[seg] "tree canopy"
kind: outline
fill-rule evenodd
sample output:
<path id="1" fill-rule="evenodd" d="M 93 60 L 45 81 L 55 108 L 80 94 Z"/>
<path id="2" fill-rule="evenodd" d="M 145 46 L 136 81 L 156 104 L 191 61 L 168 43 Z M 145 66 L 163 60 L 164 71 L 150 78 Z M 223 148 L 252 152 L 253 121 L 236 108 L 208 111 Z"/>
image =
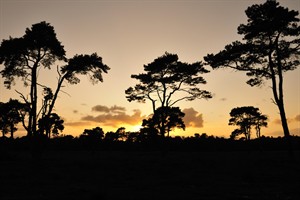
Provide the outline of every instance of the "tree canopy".
<path id="1" fill-rule="evenodd" d="M 32 72 L 34 72 L 36 68 L 42 66 L 45 68 L 51 68 L 52 64 L 54 64 L 56 60 L 66 60 L 64 46 L 62 46 L 60 41 L 58 41 L 54 28 L 49 24 L 44 21 L 36 24 L 33 24 L 31 28 L 26 28 L 25 35 L 19 38 L 13 38 L 11 37 L 7 40 L 3 40 L 1 44 L 0 53 L 0 64 L 4 64 L 5 68 L 1 71 L 1 75 L 6 79 L 6 86 L 9 87 L 14 83 L 15 77 L 21 77 L 25 84 L 27 85 L 29 81 L 33 81 Z"/>
<path id="2" fill-rule="evenodd" d="M 210 72 L 204 68 L 202 62 L 197 62 L 190 64 L 179 61 L 178 55 L 166 52 L 163 56 L 157 58 L 152 62 L 144 66 L 145 73 L 131 75 L 131 78 L 138 80 L 140 82 L 133 87 L 130 87 L 125 91 L 126 97 L 129 102 L 133 101 L 144 102 L 149 99 L 152 103 L 153 113 L 157 108 L 156 102 L 160 102 L 158 107 L 171 107 L 178 102 L 184 100 L 191 101 L 197 99 L 207 99 L 212 98 L 211 93 L 205 90 L 201 90 L 199 87 L 200 84 L 206 84 L 205 79 L 200 75 Z M 181 96 L 175 99 L 175 93 L 180 93 Z"/>

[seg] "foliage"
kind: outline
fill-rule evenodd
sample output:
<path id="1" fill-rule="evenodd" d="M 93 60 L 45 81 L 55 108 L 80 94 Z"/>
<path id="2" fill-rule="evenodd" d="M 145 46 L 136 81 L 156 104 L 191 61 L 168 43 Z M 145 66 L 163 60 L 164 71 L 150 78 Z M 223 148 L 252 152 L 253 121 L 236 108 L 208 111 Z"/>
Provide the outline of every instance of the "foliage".
<path id="1" fill-rule="evenodd" d="M 81 136 L 90 138 L 95 140 L 99 140 L 103 139 L 104 135 L 104 133 L 103 129 L 99 127 L 96 127 L 92 129 L 85 129 Z"/>
<path id="2" fill-rule="evenodd" d="M 238 28 L 238 34 L 244 35 L 243 40 L 245 42 L 236 41 L 226 46 L 225 49 L 216 54 L 209 54 L 204 58 L 207 63 L 215 69 L 223 67 L 230 68 L 240 71 L 245 71 L 250 78 L 246 83 L 252 86 L 260 86 L 266 80 L 271 80 L 274 99 L 274 102 L 278 107 L 280 114 L 285 137 L 290 137 L 284 106 L 283 93 L 283 73 L 289 71 L 296 69 L 300 63 L 299 57 L 300 55 L 300 31 L 298 12 L 293 10 L 289 10 L 279 5 L 279 3 L 273 0 L 267 0 L 265 3 L 252 5 L 245 11 L 248 18 L 247 24 L 241 24 Z"/>
<path id="3" fill-rule="evenodd" d="M 52 132 L 53 136 L 57 136 L 58 134 L 64 130 L 64 124 L 63 126 L 64 121 L 55 113 L 51 113 L 49 117 L 44 117 L 39 119 L 38 124 L 38 131 L 43 133 L 45 131 L 46 133 L 46 135 L 49 139 L 51 136 L 50 132 L 51 134 Z"/>
<path id="4" fill-rule="evenodd" d="M 15 131 L 17 131 L 16 125 L 20 122 L 24 122 L 24 119 L 25 115 L 28 111 L 26 104 L 21 103 L 17 100 L 10 99 L 7 103 L 4 103 L 0 102 L 0 128 L 2 132 L 3 136 L 5 136 L 5 134 L 10 133 L 12 138 L 14 137 L 13 135 Z"/>
<path id="5" fill-rule="evenodd" d="M 53 27 L 48 23 L 43 22 L 32 25 L 31 29 L 27 28 L 23 37 L 17 38 L 11 38 L 8 40 L 3 40 L 0 47 L 0 64 L 4 64 L 4 68 L 1 72 L 2 77 L 4 77 L 7 88 L 11 88 L 11 84 L 14 84 L 15 77 L 21 77 L 26 87 L 30 82 L 30 100 L 28 100 L 22 95 L 26 103 L 30 104 L 30 110 L 28 124 L 25 128 L 28 132 L 28 135 L 36 134 L 37 116 L 37 95 L 38 97 L 37 86 L 38 70 L 42 67 L 50 69 L 56 60 L 66 60 L 65 55 L 65 51 L 62 45 L 57 39 Z"/>
<path id="6" fill-rule="evenodd" d="M 65 60 L 65 51 L 63 47 L 56 37 L 56 34 L 53 27 L 50 24 L 43 21 L 39 23 L 32 25 L 31 29 L 27 28 L 23 37 L 17 38 L 9 38 L 9 40 L 3 40 L 1 44 L 0 53 L 0 64 L 4 63 L 5 68 L 1 72 L 2 76 L 7 79 L 6 80 L 7 87 L 10 87 L 13 82 L 14 84 L 15 77 L 21 77 L 27 86 L 27 81 L 33 81 L 29 78 L 33 75 L 31 71 L 35 71 L 39 66 L 50 69 L 51 65 L 55 63 L 56 60 Z"/>
<path id="7" fill-rule="evenodd" d="M 207 84 L 204 78 L 199 75 L 204 74 L 210 72 L 204 68 L 202 62 L 197 62 L 190 64 L 179 61 L 177 55 L 166 52 L 163 56 L 159 57 L 152 62 L 144 66 L 145 73 L 135 75 L 131 75 L 131 77 L 141 82 L 133 87 L 130 87 L 125 91 L 127 100 L 130 102 L 133 101 L 144 102 L 148 99 L 152 102 L 153 112 L 156 110 L 156 101 L 160 102 L 160 107 L 172 107 L 176 103 L 183 100 L 191 101 L 196 99 L 200 99 L 202 98 L 207 99 L 212 97 L 209 91 L 199 89 L 199 84 Z M 172 99 L 175 93 L 179 93 L 183 95 L 177 99 Z"/>
<path id="8" fill-rule="evenodd" d="M 161 107 L 157 109 L 156 109 L 153 116 L 146 120 L 143 120 L 143 122 L 142 126 L 146 128 L 149 131 L 154 133 L 151 134 L 155 134 L 159 133 L 164 137 L 166 132 L 169 136 L 170 131 L 175 128 L 179 128 L 185 130 L 185 125 L 183 121 L 183 117 L 186 115 L 178 108 L 180 107 Z"/>
<path id="9" fill-rule="evenodd" d="M 184 123 L 176 120 L 180 119 L 182 113 L 179 109 L 175 111 L 176 108 L 172 108 L 176 103 L 183 100 L 192 101 L 196 99 L 207 99 L 212 98 L 211 93 L 205 90 L 201 90 L 199 87 L 200 84 L 206 84 L 205 79 L 200 75 L 210 72 L 204 68 L 202 62 L 197 62 L 190 64 L 179 61 L 178 55 L 166 52 L 163 56 L 159 57 L 152 62 L 144 66 L 145 73 L 131 75 L 131 77 L 139 81 L 134 87 L 130 87 L 125 91 L 126 97 L 129 102 L 133 101 L 144 102 L 149 99 L 152 103 L 153 115 L 152 119 L 146 120 L 143 123 L 145 127 L 143 131 L 156 133 L 153 128 L 158 130 L 163 137 L 167 131 L 169 135 L 169 132 L 172 128 L 177 126 L 184 129 Z M 156 104 L 158 101 L 160 105 L 158 109 Z M 168 116 L 171 119 L 167 119 Z"/>
<path id="10" fill-rule="evenodd" d="M 234 125 L 239 126 L 239 129 L 235 129 L 231 134 L 231 138 L 235 138 L 240 135 L 244 134 L 246 140 L 250 140 L 251 134 L 251 130 L 252 126 L 254 126 L 256 130 L 256 134 L 259 139 L 260 135 L 261 135 L 260 130 L 262 126 L 266 127 L 267 125 L 267 116 L 262 114 L 261 113 L 258 108 L 256 108 L 252 106 L 243 106 L 245 107 L 241 107 L 233 108 L 230 113 L 231 118 L 229 120 L 229 125 Z"/>
<path id="11" fill-rule="evenodd" d="M 29 136 L 36 135 L 37 133 L 44 134 L 43 129 L 40 128 L 39 132 L 36 132 L 39 115 L 41 112 L 40 121 L 48 121 L 55 116 L 52 112 L 59 92 L 65 80 L 71 84 L 76 84 L 80 82 L 78 75 L 87 75 L 93 84 L 103 81 L 102 72 L 106 73 L 110 68 L 102 63 L 102 58 L 95 53 L 88 55 L 76 55 L 70 59 L 65 58 L 65 51 L 61 43 L 57 38 L 53 26 L 43 21 L 37 24 L 33 24 L 31 28 L 26 28 L 25 35 L 19 38 L 10 38 L 7 40 L 3 40 L 0 47 L 0 64 L 4 64 L 4 68 L 0 73 L 5 79 L 5 85 L 9 90 L 15 82 L 15 78 L 21 78 L 25 86 L 30 85 L 30 98 L 26 99 L 26 95 L 19 93 L 28 106 L 30 104 L 29 115 L 27 124 L 23 123 L 24 128 L 27 130 Z M 38 71 L 42 68 L 50 69 L 54 65 L 56 61 L 64 62 L 68 63 L 61 67 L 57 67 L 58 77 L 57 88 L 52 93 L 52 89 L 47 86 L 39 85 L 38 78 Z M 38 86 L 42 87 L 44 91 L 44 97 L 40 111 L 37 110 Z M 48 133 L 51 130 L 44 130 Z M 54 128 L 55 131 L 59 129 Z"/>

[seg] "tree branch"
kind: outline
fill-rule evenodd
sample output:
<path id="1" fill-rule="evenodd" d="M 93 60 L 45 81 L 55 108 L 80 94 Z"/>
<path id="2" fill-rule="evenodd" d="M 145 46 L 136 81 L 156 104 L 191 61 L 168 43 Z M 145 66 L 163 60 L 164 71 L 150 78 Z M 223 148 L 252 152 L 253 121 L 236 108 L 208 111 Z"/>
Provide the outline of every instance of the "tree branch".
<path id="1" fill-rule="evenodd" d="M 30 103 L 25 97 L 22 93 L 16 90 L 15 90 L 25 102 L 25 103 L 30 105 Z"/>

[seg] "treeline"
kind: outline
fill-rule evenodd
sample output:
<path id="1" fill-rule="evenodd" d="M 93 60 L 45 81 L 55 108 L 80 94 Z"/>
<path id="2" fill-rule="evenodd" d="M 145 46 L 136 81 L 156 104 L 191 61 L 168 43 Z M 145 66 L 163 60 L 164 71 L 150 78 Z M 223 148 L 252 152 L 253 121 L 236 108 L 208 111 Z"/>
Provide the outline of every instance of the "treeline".
<path id="1" fill-rule="evenodd" d="M 195 134 L 194 136 L 186 137 L 182 137 L 178 136 L 174 137 L 166 137 L 164 138 L 160 137 L 144 140 L 140 138 L 133 139 L 129 137 L 121 139 L 112 139 L 109 135 L 109 137 L 98 138 L 82 135 L 79 137 L 75 137 L 71 135 L 64 135 L 56 137 L 50 139 L 45 137 L 38 140 L 37 146 L 33 146 L 34 143 L 26 136 L 20 138 L 12 139 L 5 137 L 0 137 L 0 148 L 1 152 L 6 151 L 30 151 L 39 147 L 40 152 L 47 151 L 92 151 L 90 152 L 97 151 L 279 151 L 286 150 L 287 148 L 286 138 L 282 137 L 267 137 L 263 136 L 259 138 L 248 140 L 236 140 L 229 138 L 210 136 L 203 134 Z M 292 136 L 291 138 L 293 150 L 300 150 L 300 136 Z M 132 134 L 139 135 L 135 132 L 131 133 Z"/>

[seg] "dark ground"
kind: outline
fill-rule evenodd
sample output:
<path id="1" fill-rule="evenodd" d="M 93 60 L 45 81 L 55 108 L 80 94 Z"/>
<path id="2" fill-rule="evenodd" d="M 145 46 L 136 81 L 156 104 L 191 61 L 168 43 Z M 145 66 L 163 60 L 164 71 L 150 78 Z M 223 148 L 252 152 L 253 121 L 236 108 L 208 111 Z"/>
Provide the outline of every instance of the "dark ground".
<path id="1" fill-rule="evenodd" d="M 260 199 L 285 200 L 300 199 L 300 152 L 296 152 L 294 159 L 290 160 L 287 152 L 275 151 L 261 152 L 257 151 L 229 152 L 169 152 L 165 154 L 158 152 L 130 152 L 100 151 L 96 152 L 86 151 L 49 151 L 44 153 L 39 160 L 33 159 L 29 152 L 12 152 L 6 153 L 0 157 L 0 200 L 23 199 L 39 200 L 50 199 L 108 199 L 152 199 L 210 199 Z"/>

